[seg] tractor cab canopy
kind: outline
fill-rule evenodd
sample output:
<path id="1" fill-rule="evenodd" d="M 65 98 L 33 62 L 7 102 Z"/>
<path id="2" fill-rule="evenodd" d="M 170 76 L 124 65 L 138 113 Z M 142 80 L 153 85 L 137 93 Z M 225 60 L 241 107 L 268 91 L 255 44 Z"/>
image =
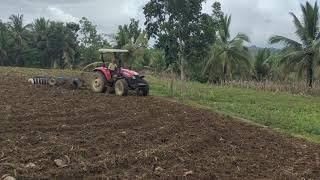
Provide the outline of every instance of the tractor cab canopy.
<path id="1" fill-rule="evenodd" d="M 118 61 L 118 66 L 121 67 L 122 65 L 122 58 L 120 58 L 116 55 L 122 53 L 129 53 L 129 51 L 124 49 L 99 49 L 99 52 L 101 56 L 101 59 L 104 64 L 105 67 L 105 59 L 104 54 L 109 54 L 109 53 L 116 57 L 117 58 L 119 62 Z"/>

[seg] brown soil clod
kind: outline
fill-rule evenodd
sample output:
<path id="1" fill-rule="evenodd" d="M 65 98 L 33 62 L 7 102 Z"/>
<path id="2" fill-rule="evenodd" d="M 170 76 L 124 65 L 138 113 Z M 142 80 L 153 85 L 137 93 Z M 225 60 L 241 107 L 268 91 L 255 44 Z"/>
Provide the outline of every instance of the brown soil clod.
<path id="1" fill-rule="evenodd" d="M 24 167 L 29 168 L 33 168 L 37 166 L 33 163 L 29 163 Z"/>
<path id="2" fill-rule="evenodd" d="M 2 180 L 15 180 L 17 179 L 7 174 L 6 174 L 2 176 L 1 179 Z"/>
<path id="3" fill-rule="evenodd" d="M 54 159 L 55 164 L 60 168 L 63 168 L 68 166 L 65 161 L 60 159 L 56 159 L 55 161 Z"/>
<path id="4" fill-rule="evenodd" d="M 184 173 L 184 176 L 188 176 L 193 174 L 193 171 L 188 171 Z"/>

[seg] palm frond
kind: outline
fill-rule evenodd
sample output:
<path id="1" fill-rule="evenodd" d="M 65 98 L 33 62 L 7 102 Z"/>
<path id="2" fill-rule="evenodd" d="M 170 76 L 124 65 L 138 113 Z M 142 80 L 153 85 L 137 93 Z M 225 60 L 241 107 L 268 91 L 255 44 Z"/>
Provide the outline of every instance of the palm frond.
<path id="1" fill-rule="evenodd" d="M 39 32 L 44 33 L 49 28 L 50 22 L 50 21 L 45 19 L 45 18 L 42 17 L 42 18 L 37 19 L 33 22 L 32 27 L 33 30 L 39 33 Z"/>
<path id="2" fill-rule="evenodd" d="M 297 71 L 298 78 L 302 78 L 305 74 L 306 73 L 308 57 L 307 56 L 305 57 L 300 61 L 295 64 L 295 66 L 293 66 L 294 70 Z"/>
<path id="3" fill-rule="evenodd" d="M 229 52 L 232 57 L 234 57 L 234 58 L 237 62 L 242 63 L 249 67 L 251 66 L 251 58 L 252 58 L 249 52 L 244 50 L 243 48 L 239 47 L 237 48 L 232 48 Z"/>
<path id="4" fill-rule="evenodd" d="M 320 46 L 320 39 L 317 39 L 312 42 L 312 46 L 311 46 L 314 51 L 319 51 L 320 49 L 319 50 Z"/>
<path id="5" fill-rule="evenodd" d="M 271 56 L 271 52 L 270 49 L 265 48 L 260 50 L 259 50 L 256 56 L 255 57 L 255 66 L 262 66 L 268 64 L 267 61 L 270 57 Z"/>
<path id="6" fill-rule="evenodd" d="M 220 63 L 221 65 L 221 54 L 224 52 L 217 46 L 212 46 L 211 49 L 211 51 L 207 61 L 202 71 L 202 73 L 203 75 L 207 73 L 210 73 L 210 71 L 215 71 L 215 67 L 219 66 Z"/>
<path id="7" fill-rule="evenodd" d="M 283 36 L 281 36 L 275 35 L 277 36 L 272 36 L 269 40 L 270 43 L 272 44 L 283 43 L 288 46 L 292 46 L 292 47 L 300 49 L 302 48 L 302 44 L 296 41 Z"/>
<path id="8" fill-rule="evenodd" d="M 318 27 L 319 15 L 317 3 L 316 2 L 314 7 L 308 2 L 307 1 L 305 5 L 301 5 L 301 9 L 303 13 L 304 26 L 306 31 L 306 35 L 308 39 L 308 42 L 306 43 L 310 43 L 317 35 L 319 31 Z"/>
<path id="9" fill-rule="evenodd" d="M 307 41 L 306 32 L 304 27 L 300 21 L 295 14 L 291 12 L 290 14 L 293 18 L 294 19 L 293 21 L 295 25 L 296 29 L 296 33 L 299 37 L 302 42 L 306 43 Z"/>
<path id="10" fill-rule="evenodd" d="M 230 37 L 230 29 L 231 19 L 231 15 L 229 16 L 230 15 L 225 15 L 222 19 L 222 25 L 218 32 L 220 37 L 221 41 L 226 42 L 227 42 L 227 41 Z"/>
<path id="11" fill-rule="evenodd" d="M 229 44 L 234 44 L 231 46 L 242 46 L 244 42 L 250 42 L 250 39 L 249 38 L 246 34 L 240 33 L 238 34 L 231 40 Z"/>
<path id="12" fill-rule="evenodd" d="M 214 61 L 216 57 L 213 55 L 211 55 L 208 59 L 202 71 L 202 75 L 204 75 L 210 71 L 212 68 L 213 70 Z"/>
<path id="13" fill-rule="evenodd" d="M 246 42 L 250 42 L 250 39 L 246 34 L 242 33 L 238 33 L 235 38 L 236 39 L 240 39 Z"/>
<path id="14" fill-rule="evenodd" d="M 296 64 L 300 62 L 301 61 L 303 61 L 306 55 L 305 51 L 295 51 L 288 53 L 282 56 L 280 62 L 281 64 L 285 64 L 289 66 L 295 65 Z"/>
<path id="15" fill-rule="evenodd" d="M 250 72 L 252 66 L 251 62 L 251 58 L 252 58 L 250 54 L 243 45 L 239 44 L 241 45 L 231 47 L 225 52 L 227 57 L 226 59 L 225 57 L 225 64 L 226 64 L 228 68 L 227 67 L 228 72 L 226 72 L 230 75 L 232 75 L 236 73 L 240 73 L 242 75 L 247 74 L 247 72 Z"/>

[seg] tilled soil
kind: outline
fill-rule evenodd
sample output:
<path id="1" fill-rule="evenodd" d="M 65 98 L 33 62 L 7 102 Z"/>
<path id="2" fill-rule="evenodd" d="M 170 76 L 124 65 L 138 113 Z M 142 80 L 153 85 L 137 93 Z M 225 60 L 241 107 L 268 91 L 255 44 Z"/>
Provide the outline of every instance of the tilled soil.
<path id="1" fill-rule="evenodd" d="M 269 129 L 222 117 L 209 111 L 193 108 L 153 97 L 118 97 L 102 94 L 94 94 L 86 90 L 75 91 L 43 86 L 33 86 L 26 83 L 26 78 L 0 73 L 0 139 L 0 176 L 7 174 L 22 179 L 67 179 L 126 178 L 133 179 L 138 178 L 151 179 L 184 177 L 195 179 L 201 178 L 230 179 L 318 179 L 320 175 L 320 168 L 319 145 L 306 142 L 280 134 Z M 63 162 L 60 168 L 54 161 L 58 159 Z"/>

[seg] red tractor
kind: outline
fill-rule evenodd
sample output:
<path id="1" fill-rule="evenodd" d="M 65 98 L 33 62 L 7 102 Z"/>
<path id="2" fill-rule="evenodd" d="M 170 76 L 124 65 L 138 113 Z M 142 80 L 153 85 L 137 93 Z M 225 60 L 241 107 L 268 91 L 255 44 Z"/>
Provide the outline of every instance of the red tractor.
<path id="1" fill-rule="evenodd" d="M 114 70 L 108 69 L 105 63 L 105 59 L 104 55 L 110 53 L 114 55 L 114 57 L 116 53 L 128 53 L 128 50 L 112 49 L 100 49 L 99 51 L 103 65 L 100 67 L 94 69 L 95 74 L 93 79 L 91 85 L 93 92 L 100 93 L 104 93 L 108 90 L 108 93 L 114 93 L 119 96 L 127 96 L 130 89 L 136 91 L 138 96 L 147 96 L 149 93 L 149 86 L 147 82 L 144 78 L 145 77 L 140 75 L 136 72 L 128 69 L 123 68 L 121 60 L 118 60 L 117 65 L 119 66 Z"/>

